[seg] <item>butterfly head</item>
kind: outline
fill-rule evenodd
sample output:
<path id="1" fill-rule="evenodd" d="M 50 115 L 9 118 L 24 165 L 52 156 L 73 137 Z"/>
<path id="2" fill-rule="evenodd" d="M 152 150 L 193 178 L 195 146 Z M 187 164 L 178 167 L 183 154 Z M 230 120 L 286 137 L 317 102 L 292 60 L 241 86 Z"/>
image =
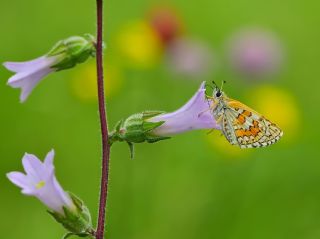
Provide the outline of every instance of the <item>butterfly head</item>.
<path id="1" fill-rule="evenodd" d="M 214 87 L 213 90 L 213 97 L 216 99 L 224 98 L 222 97 L 225 95 L 223 91 L 222 92 L 223 85 L 225 82 L 223 81 L 221 86 L 220 89 L 214 81 L 213 82 Z"/>

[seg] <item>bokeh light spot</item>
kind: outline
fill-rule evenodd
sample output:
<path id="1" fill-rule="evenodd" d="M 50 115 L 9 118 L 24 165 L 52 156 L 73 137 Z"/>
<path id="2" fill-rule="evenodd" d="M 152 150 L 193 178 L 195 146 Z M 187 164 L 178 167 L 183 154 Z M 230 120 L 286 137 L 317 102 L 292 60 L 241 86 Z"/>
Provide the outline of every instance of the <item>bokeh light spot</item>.
<path id="1" fill-rule="evenodd" d="M 94 63 L 90 63 L 80 67 L 78 67 L 76 73 L 75 73 L 71 82 L 71 87 L 73 95 L 80 100 L 85 101 L 97 101 L 97 84 L 96 67 Z M 123 79 L 121 69 L 115 65 L 110 64 L 106 64 L 104 76 L 105 76 L 105 94 L 107 98 L 109 98 L 115 95 L 119 92 L 121 88 L 123 83 Z"/>
<path id="2" fill-rule="evenodd" d="M 121 29 L 117 37 L 117 45 L 121 54 L 125 61 L 130 66 L 140 68 L 146 68 L 151 67 L 158 63 L 162 55 L 163 51 L 163 45 L 158 35 L 149 23 L 141 20 L 142 21 L 134 21 L 129 23 Z"/>
<path id="3" fill-rule="evenodd" d="M 255 110 L 263 115 L 268 119 L 277 124 L 284 132 L 283 140 L 293 139 L 297 135 L 300 123 L 300 111 L 297 104 L 294 96 L 289 92 L 279 88 L 269 85 L 263 85 L 265 86 L 260 86 L 254 89 L 251 89 L 248 95 L 250 95 L 251 105 L 255 107 Z"/>
<path id="4" fill-rule="evenodd" d="M 209 143 L 212 148 L 222 154 L 227 158 L 233 159 L 241 158 L 248 155 L 253 150 L 251 149 L 242 149 L 236 145 L 231 145 L 220 131 L 215 131 L 211 133 L 206 135 L 206 139 Z"/>

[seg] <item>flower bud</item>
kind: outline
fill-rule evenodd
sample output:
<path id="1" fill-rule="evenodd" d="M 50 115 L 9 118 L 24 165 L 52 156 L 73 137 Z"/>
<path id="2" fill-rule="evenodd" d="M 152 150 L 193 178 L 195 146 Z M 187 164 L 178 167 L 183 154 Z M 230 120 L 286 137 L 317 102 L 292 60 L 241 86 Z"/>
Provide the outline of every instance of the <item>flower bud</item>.
<path id="1" fill-rule="evenodd" d="M 139 113 L 132 115 L 126 119 L 118 122 L 115 127 L 115 130 L 110 134 L 109 139 L 110 144 L 114 143 L 114 142 L 118 141 L 122 142 L 123 141 L 127 142 L 130 148 L 131 158 L 133 158 L 133 143 L 142 143 L 144 142 L 153 143 L 170 138 L 166 136 L 158 136 L 152 133 L 153 130 L 162 125 L 165 121 L 153 122 L 148 122 L 148 118 L 149 119 L 162 113 L 163 112 L 157 111 L 144 111 L 146 112 Z"/>
<path id="2" fill-rule="evenodd" d="M 47 55 L 48 57 L 54 56 L 58 56 L 62 60 L 51 67 L 56 69 L 58 71 L 71 68 L 80 63 L 82 63 L 87 60 L 91 56 L 95 57 L 95 39 L 91 34 L 86 34 L 83 36 L 73 36 L 66 39 L 60 41 L 51 49 Z"/>

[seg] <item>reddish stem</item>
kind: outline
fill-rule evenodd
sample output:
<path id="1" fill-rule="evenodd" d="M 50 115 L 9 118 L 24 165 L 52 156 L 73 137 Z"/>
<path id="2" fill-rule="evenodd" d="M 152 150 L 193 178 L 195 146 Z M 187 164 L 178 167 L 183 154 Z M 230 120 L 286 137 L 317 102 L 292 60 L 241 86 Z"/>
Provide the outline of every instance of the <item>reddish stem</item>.
<path id="1" fill-rule="evenodd" d="M 104 90 L 103 62 L 103 0 L 96 0 L 97 8 L 97 32 L 96 55 L 97 75 L 98 95 L 98 99 L 100 122 L 101 127 L 102 145 L 102 169 L 101 174 L 100 193 L 99 210 L 98 219 L 98 223 L 95 235 L 96 239 L 103 239 L 105 231 L 105 221 L 106 209 L 108 190 L 109 166 L 110 150 L 110 146 L 108 142 L 108 130 L 106 110 Z"/>

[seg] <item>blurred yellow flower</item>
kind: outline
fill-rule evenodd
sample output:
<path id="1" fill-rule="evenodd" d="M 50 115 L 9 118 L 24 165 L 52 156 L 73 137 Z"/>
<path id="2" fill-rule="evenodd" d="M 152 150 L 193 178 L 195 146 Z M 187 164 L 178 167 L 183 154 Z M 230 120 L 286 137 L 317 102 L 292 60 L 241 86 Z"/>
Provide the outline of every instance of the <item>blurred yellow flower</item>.
<path id="1" fill-rule="evenodd" d="M 206 134 L 206 139 L 213 148 L 223 155 L 228 158 L 240 158 L 248 155 L 253 150 L 249 149 L 242 149 L 239 147 L 235 145 L 231 145 L 227 140 L 223 134 L 222 136 L 222 132 L 215 130 L 215 131 L 207 135 Z"/>
<path id="2" fill-rule="evenodd" d="M 255 110 L 263 115 L 268 119 L 277 124 L 284 132 L 284 137 L 279 141 L 286 141 L 294 138 L 295 135 L 297 135 L 301 119 L 300 118 L 300 112 L 294 96 L 289 92 L 275 87 L 270 85 L 263 85 L 251 90 L 248 94 L 250 97 L 249 106 L 254 107 Z"/>
<path id="3" fill-rule="evenodd" d="M 71 82 L 71 87 L 73 95 L 79 99 L 83 101 L 97 101 L 97 84 L 96 67 L 95 63 L 89 63 L 78 68 Z M 105 94 L 108 99 L 117 93 L 118 93 L 122 85 L 123 80 L 120 69 L 116 65 L 108 64 L 105 67 Z"/>
<path id="4" fill-rule="evenodd" d="M 141 21 L 134 21 L 130 23 L 122 29 L 119 33 L 117 37 L 117 45 L 122 56 L 129 65 L 135 67 L 142 68 L 146 68 L 151 67 L 158 63 L 163 53 L 163 45 L 158 35 L 155 31 L 150 24 L 144 21 L 140 20 Z"/>

